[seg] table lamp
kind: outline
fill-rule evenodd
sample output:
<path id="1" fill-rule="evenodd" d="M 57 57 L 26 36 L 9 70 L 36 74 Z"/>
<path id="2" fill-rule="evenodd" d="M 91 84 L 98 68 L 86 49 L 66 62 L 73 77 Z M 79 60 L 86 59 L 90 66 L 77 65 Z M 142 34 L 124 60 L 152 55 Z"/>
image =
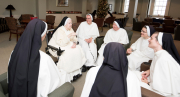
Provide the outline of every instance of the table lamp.
<path id="1" fill-rule="evenodd" d="M 16 9 L 12 6 L 14 5 L 9 4 L 11 5 L 9 5 L 5 8 L 10 10 L 10 17 L 14 17 L 12 15 L 12 10 L 14 10 Z"/>

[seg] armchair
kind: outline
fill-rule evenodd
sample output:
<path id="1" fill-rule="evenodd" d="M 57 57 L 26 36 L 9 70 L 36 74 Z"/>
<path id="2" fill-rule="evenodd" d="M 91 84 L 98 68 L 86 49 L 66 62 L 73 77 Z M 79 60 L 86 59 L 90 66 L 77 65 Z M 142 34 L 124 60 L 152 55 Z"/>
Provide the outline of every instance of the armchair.
<path id="1" fill-rule="evenodd" d="M 48 25 L 48 29 L 54 29 L 55 17 L 56 16 L 51 15 L 47 15 L 46 17 L 46 21 Z"/>
<path id="2" fill-rule="evenodd" d="M 174 29 L 176 26 L 175 22 L 173 21 L 175 20 L 171 20 L 165 19 L 167 20 L 164 20 L 163 26 L 164 32 L 174 33 Z"/>
<path id="3" fill-rule="evenodd" d="M 133 28 L 132 29 L 136 31 L 141 31 L 142 27 L 142 22 L 138 22 L 138 19 L 137 18 L 133 18 Z"/>
<path id="4" fill-rule="evenodd" d="M 25 20 L 30 20 L 30 17 L 34 17 L 34 15 L 32 14 L 22 14 L 19 19 L 18 19 L 21 24 L 24 24 L 20 21 Z"/>
<path id="5" fill-rule="evenodd" d="M 94 19 L 94 21 L 97 25 L 97 26 L 102 28 L 102 32 L 103 30 L 103 26 L 104 18 L 96 18 L 98 19 Z"/>
<path id="6" fill-rule="evenodd" d="M 11 34 L 16 34 L 17 36 L 17 42 L 18 40 L 18 35 L 20 35 L 24 32 L 24 28 L 20 26 L 17 25 L 17 23 L 16 19 L 15 19 L 11 17 L 6 17 L 5 20 L 6 18 L 7 26 L 8 24 L 10 34 L 9 41 L 11 40 Z"/>
<path id="7" fill-rule="evenodd" d="M 48 97 L 73 97 L 74 89 L 74 87 L 68 82 L 65 83 L 61 86 L 52 92 L 53 93 L 48 94 Z M 8 97 L 8 88 L 7 77 L 7 73 L 8 72 L 4 73 L 1 75 L 0 76 L 0 97 Z"/>
<path id="8" fill-rule="evenodd" d="M 109 17 L 104 21 L 104 25 L 105 23 L 109 24 L 109 28 L 110 28 L 110 24 L 113 24 L 114 20 L 115 22 L 115 17 Z"/>

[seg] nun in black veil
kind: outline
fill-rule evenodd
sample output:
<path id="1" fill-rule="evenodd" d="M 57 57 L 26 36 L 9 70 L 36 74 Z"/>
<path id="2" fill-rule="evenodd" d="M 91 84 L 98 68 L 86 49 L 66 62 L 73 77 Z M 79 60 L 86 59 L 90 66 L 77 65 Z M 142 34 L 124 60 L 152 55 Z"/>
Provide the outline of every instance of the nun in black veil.
<path id="1" fill-rule="evenodd" d="M 82 74 L 80 69 L 86 61 L 86 59 L 83 52 L 81 47 L 78 45 L 76 45 L 77 41 L 76 34 L 73 30 L 72 27 L 72 22 L 71 18 L 65 17 L 64 17 L 61 22 L 58 26 L 53 32 L 54 33 L 48 44 L 49 45 L 53 46 L 57 48 L 61 47 L 61 50 L 65 50 L 61 55 L 58 60 L 57 65 L 58 68 L 60 72 L 66 72 L 67 76 L 66 76 L 65 80 L 71 82 L 73 80 L 75 80 Z M 51 48 L 49 51 L 51 55 L 55 56 L 53 57 L 58 57 L 56 51 L 52 51 Z"/>
<path id="2" fill-rule="evenodd" d="M 100 66 L 94 67 L 89 70 L 86 76 L 84 87 L 82 92 L 81 97 L 141 97 L 140 83 L 136 76 L 133 72 L 128 70 L 128 61 L 127 59 L 125 50 L 121 43 L 112 42 L 110 43 L 108 43 L 105 47 L 103 55 L 104 55 L 104 60 L 102 65 Z"/>
<path id="3" fill-rule="evenodd" d="M 141 64 L 144 62 L 148 62 L 150 59 L 151 61 L 154 56 L 154 50 L 152 48 L 148 47 L 149 43 L 148 41 L 152 35 L 154 32 L 155 34 L 155 30 L 153 26 L 146 26 L 142 27 L 141 33 L 141 37 L 136 40 L 136 42 L 131 45 L 130 48 L 127 49 L 127 54 L 130 54 L 127 56 L 129 64 L 129 68 L 132 70 L 138 70 L 139 72 Z"/>
<path id="4" fill-rule="evenodd" d="M 115 20 L 113 24 L 113 28 L 108 30 L 104 38 L 104 42 L 101 46 L 101 47 L 98 51 L 99 55 L 96 61 L 96 64 L 97 66 L 102 65 L 103 61 L 103 54 L 104 48 L 106 45 L 107 44 L 110 42 L 117 42 L 123 44 L 128 44 L 129 42 L 128 36 L 126 31 L 123 27 L 122 22 L 121 24 L 120 20 Z"/>
<path id="5" fill-rule="evenodd" d="M 9 97 L 48 97 L 46 96 L 64 83 L 61 79 L 61 75 L 59 71 L 51 57 L 46 54 L 40 50 L 42 43 L 46 35 L 47 28 L 47 24 L 44 22 L 38 19 L 33 19 L 33 20 L 29 22 L 26 28 L 18 42 L 15 47 L 11 55 L 8 68 L 8 89 Z"/>

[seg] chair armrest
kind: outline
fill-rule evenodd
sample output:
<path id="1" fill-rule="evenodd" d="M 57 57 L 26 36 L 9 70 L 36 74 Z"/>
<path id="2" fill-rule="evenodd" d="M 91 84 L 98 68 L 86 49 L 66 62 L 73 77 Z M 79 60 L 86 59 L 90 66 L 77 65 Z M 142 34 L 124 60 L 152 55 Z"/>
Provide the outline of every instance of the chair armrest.
<path id="1" fill-rule="evenodd" d="M 2 87 L 4 94 L 7 94 L 8 93 L 8 89 L 7 76 L 7 72 L 0 75 L 0 83 Z"/>
<path id="2" fill-rule="evenodd" d="M 74 88 L 71 83 L 67 82 L 65 83 L 61 86 L 48 95 L 48 97 L 73 97 L 74 92 Z"/>
<path id="3" fill-rule="evenodd" d="M 142 87 L 141 86 L 141 91 L 142 97 L 165 97 L 161 95 L 149 90 Z"/>

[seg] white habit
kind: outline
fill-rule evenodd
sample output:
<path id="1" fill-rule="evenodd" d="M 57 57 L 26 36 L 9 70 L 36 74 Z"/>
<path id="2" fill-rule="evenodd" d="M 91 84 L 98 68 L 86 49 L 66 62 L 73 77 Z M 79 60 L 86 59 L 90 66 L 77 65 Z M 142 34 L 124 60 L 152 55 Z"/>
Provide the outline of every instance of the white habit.
<path id="1" fill-rule="evenodd" d="M 97 48 L 95 42 L 94 44 L 94 40 L 99 36 L 99 31 L 96 23 L 92 22 L 93 23 L 89 25 L 86 21 L 84 22 L 82 22 L 79 26 L 77 30 L 78 31 L 76 31 L 80 46 L 81 46 L 85 54 L 87 60 L 85 64 L 87 66 L 95 66 L 95 62 L 97 57 Z M 87 39 L 91 38 L 91 37 L 93 38 L 91 43 L 88 43 L 84 40 Z"/>
<path id="2" fill-rule="evenodd" d="M 117 42 L 123 44 L 128 44 L 129 42 L 128 36 L 126 30 L 122 28 L 121 28 L 117 31 L 116 32 L 113 28 L 109 30 L 108 30 L 106 34 L 104 39 L 104 43 L 102 44 L 100 49 L 98 51 L 99 55 L 97 59 L 96 64 L 97 66 L 101 66 L 103 62 L 103 55 L 104 49 L 107 43 L 108 44 L 110 42 Z"/>
<path id="3" fill-rule="evenodd" d="M 76 48 L 71 48 L 71 47 L 73 44 L 73 42 L 77 42 L 77 40 L 76 36 L 72 36 L 69 38 L 66 36 L 68 35 L 73 32 L 74 32 L 72 28 L 71 29 L 70 31 L 67 31 L 64 26 L 60 26 L 62 27 L 59 27 L 53 35 L 53 36 L 49 42 L 48 46 L 49 45 L 59 48 L 60 46 L 61 50 L 65 50 L 61 55 L 59 58 L 57 65 L 58 68 L 60 72 L 63 71 L 67 72 L 67 76 L 66 80 L 69 81 L 73 80 L 73 76 L 78 75 L 76 74 L 81 74 L 81 70 L 80 69 L 86 61 L 86 59 L 84 55 L 84 53 L 82 49 L 79 45 L 76 45 Z M 57 55 L 56 51 L 49 50 L 49 51 L 53 56 L 57 57 Z"/>
<path id="4" fill-rule="evenodd" d="M 66 73 L 64 71 L 60 72 L 59 71 L 56 65 L 50 56 L 45 53 L 41 51 L 40 52 L 40 61 L 39 74 L 38 78 L 37 93 L 37 97 L 48 97 L 48 94 L 52 92 L 57 88 L 59 87 L 66 82 L 65 77 L 66 79 Z"/>
<path id="5" fill-rule="evenodd" d="M 39 51 L 40 55 L 40 59 L 39 72 L 38 78 L 37 89 L 37 97 L 48 97 L 48 93 L 49 94 L 66 82 L 65 80 L 66 76 L 66 73 L 62 71 L 63 72 L 59 72 L 59 71 L 56 65 L 50 56 L 43 52 L 44 51 Z M 11 55 L 10 57 L 9 61 L 11 59 Z"/>
<path id="6" fill-rule="evenodd" d="M 152 62 L 151 65 L 150 70 L 150 74 L 149 78 L 150 86 L 146 84 L 143 82 L 141 82 L 141 86 L 155 92 L 165 96 L 172 97 L 180 97 L 180 66 L 168 52 L 164 50 L 161 50 L 156 52 Z M 140 72 L 138 76 L 142 76 L 140 74 Z M 141 79 L 141 78 L 142 77 L 138 78 Z M 169 95 L 171 96 L 168 96 Z"/>
<path id="7" fill-rule="evenodd" d="M 129 55 L 127 56 L 128 60 L 128 63 L 129 69 L 134 70 L 139 70 L 142 63 L 144 62 L 148 62 L 150 59 L 151 61 L 154 56 L 154 50 L 148 47 L 149 43 L 148 41 L 150 38 L 149 39 L 145 39 L 142 37 L 140 37 L 136 42 L 132 44 L 130 48 L 132 48 L 133 52 Z"/>
<path id="8" fill-rule="evenodd" d="M 128 70 L 127 81 L 127 87 L 128 97 L 141 97 L 141 92 L 140 83 L 136 76 L 132 71 Z M 98 67 L 94 67 L 89 70 L 86 76 L 85 82 L 81 95 L 81 97 L 89 97 L 90 92 L 95 80 L 97 74 L 99 70 L 99 68 L 102 66 L 96 66 Z"/>

